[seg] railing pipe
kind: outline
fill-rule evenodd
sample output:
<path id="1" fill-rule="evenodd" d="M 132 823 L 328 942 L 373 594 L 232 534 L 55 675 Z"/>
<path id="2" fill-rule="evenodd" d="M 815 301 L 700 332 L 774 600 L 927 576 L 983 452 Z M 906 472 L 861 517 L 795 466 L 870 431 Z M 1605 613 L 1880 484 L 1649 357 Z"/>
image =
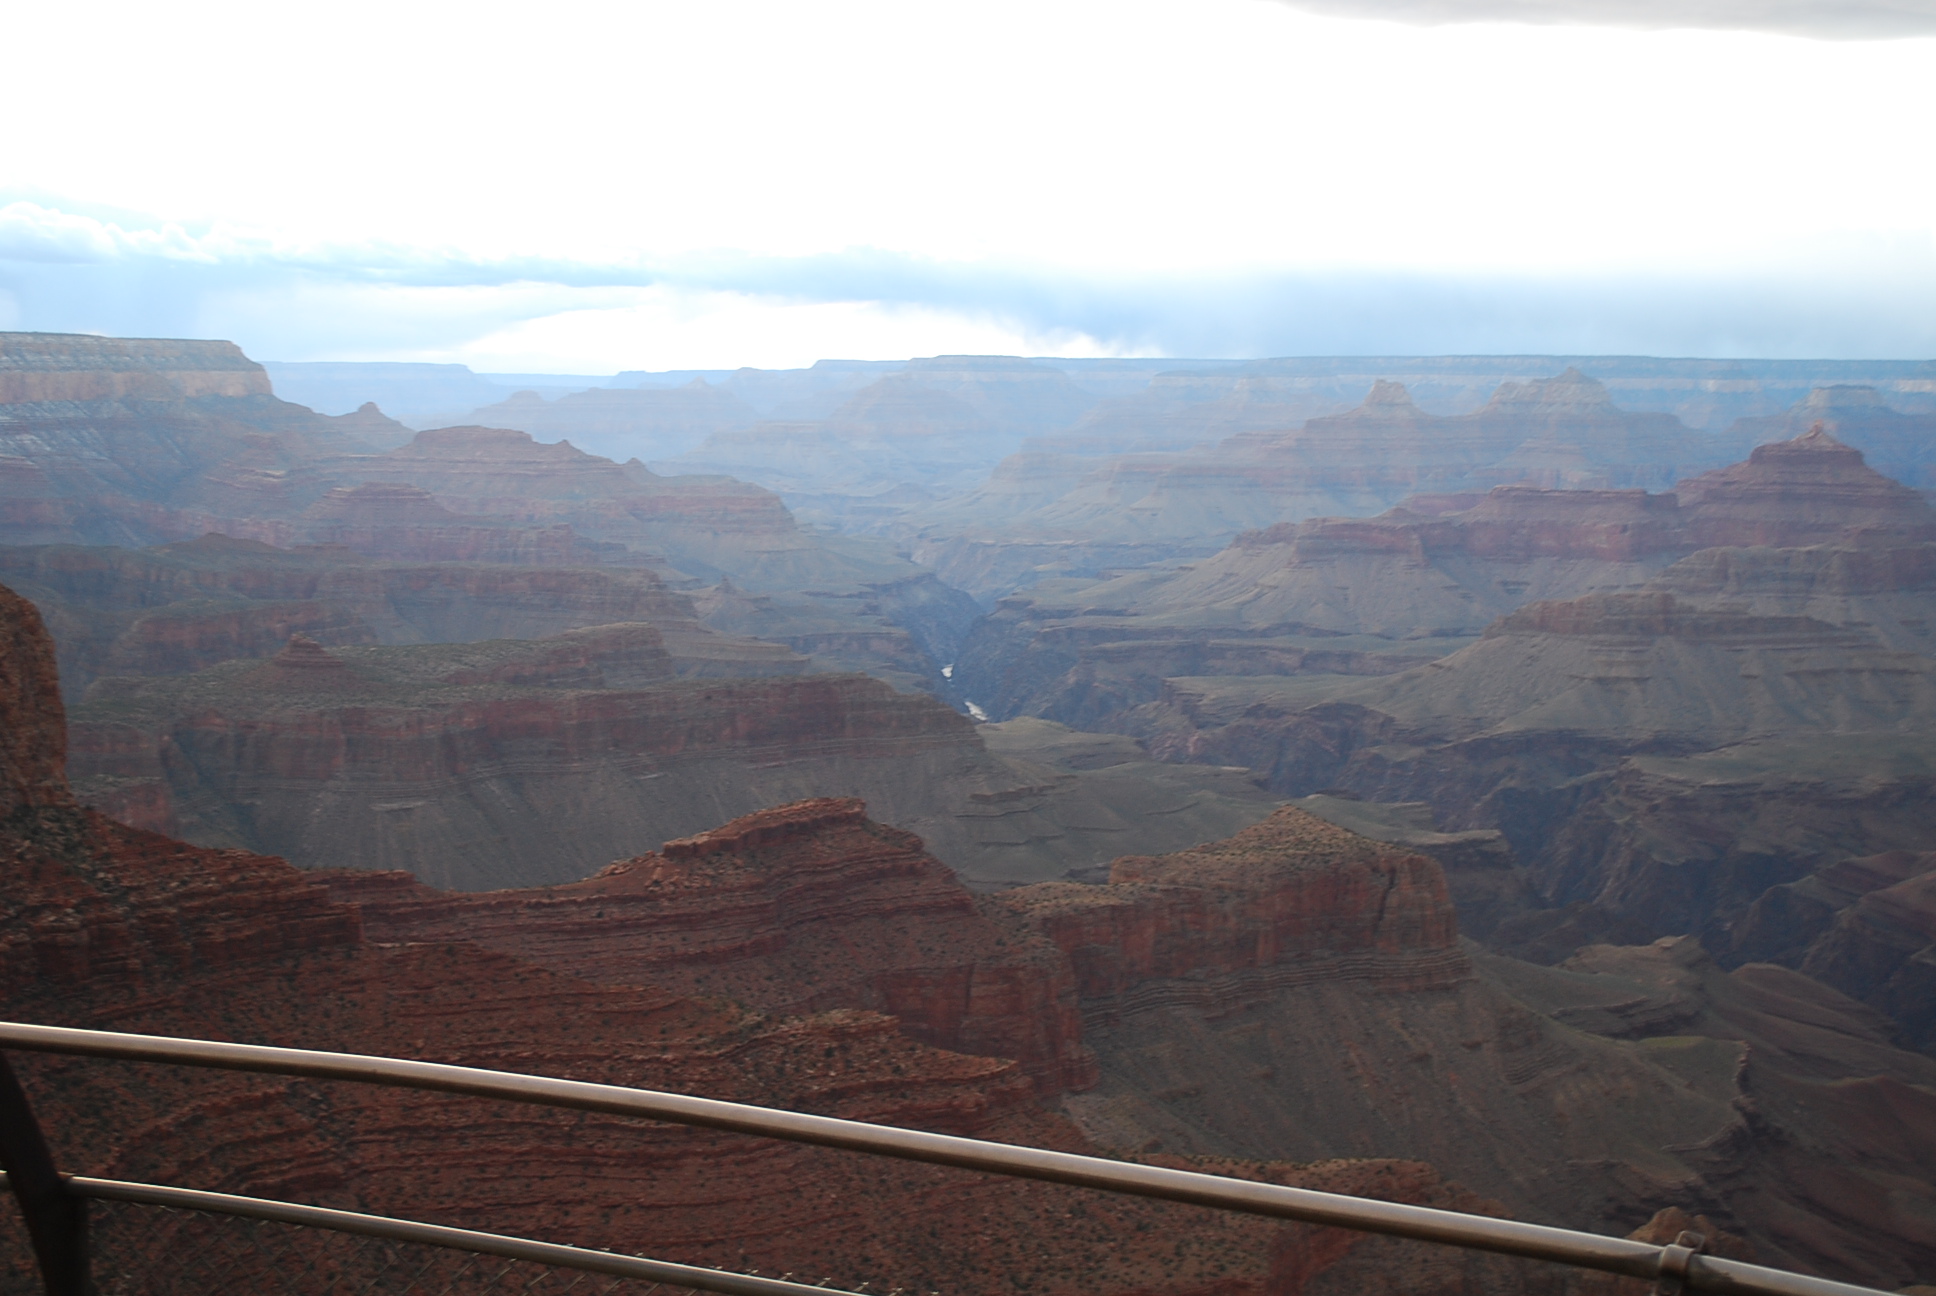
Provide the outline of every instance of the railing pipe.
<path id="1" fill-rule="evenodd" d="M 746 1105 L 692 1096 L 402 1059 L 0 1022 L 0 1046 L 27 1050 L 375 1083 L 645 1118 L 1198 1205 L 1563 1263 L 1650 1280 L 1660 1277 L 1663 1260 L 1677 1258 L 1668 1248 L 1632 1240 L 1436 1209 Z M 1683 1281 L 1688 1290 L 1788 1296 L 1876 1296 L 1876 1290 L 1700 1254 L 1688 1261 Z"/>
<path id="2" fill-rule="evenodd" d="M 396 1241 L 499 1256 L 503 1258 L 737 1296 L 854 1296 L 841 1290 L 471 1230 L 271 1200 L 140 1183 L 74 1176 L 66 1181 L 69 1191 L 79 1197 L 244 1217 Z"/>

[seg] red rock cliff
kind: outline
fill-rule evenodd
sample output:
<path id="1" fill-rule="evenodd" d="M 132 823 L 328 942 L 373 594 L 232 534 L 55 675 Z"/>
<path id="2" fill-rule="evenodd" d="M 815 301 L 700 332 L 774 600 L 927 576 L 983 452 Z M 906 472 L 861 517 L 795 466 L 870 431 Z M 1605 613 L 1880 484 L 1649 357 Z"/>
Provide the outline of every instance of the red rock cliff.
<path id="1" fill-rule="evenodd" d="M 1456 943 L 1456 919 L 1439 865 L 1430 858 L 1364 839 L 1295 808 L 1287 807 L 1229 839 L 1168 856 L 1119 858 L 1107 886 L 1045 883 L 1004 894 L 1000 902 L 1038 928 L 1071 958 L 1085 1005 L 1104 1012 L 1151 997 L 1178 997 L 1213 1008 L 1237 1004 L 1251 991 L 1321 979 L 1366 978 L 1395 986 L 1446 985 L 1469 974 Z"/>
<path id="2" fill-rule="evenodd" d="M 826 1276 L 834 1285 L 991 1293 L 1243 1296 L 1293 1292 L 1352 1248 L 1353 1239 L 1329 1232 L 724 1135 L 402 1091 L 19 1054 L 15 1059 L 63 1170 L 299 1200 L 725 1266 Z M 1032 1088 L 1014 1062 L 939 1051 L 905 1037 L 892 1019 L 850 1008 L 789 1019 L 637 985 L 600 985 L 468 942 L 370 943 L 359 932 L 356 911 L 280 860 L 238 851 L 207 851 L 119 825 L 63 802 L 58 759 L 59 713 L 49 646 L 29 608 L 0 596 L 1 743 L 16 804 L 0 830 L 0 1011 L 12 1019 L 407 1056 L 683 1091 L 1075 1150 L 1091 1150 L 1070 1124 L 1031 1103 Z M 769 852 L 801 855 L 793 885 L 812 897 L 814 870 L 847 868 L 800 846 L 870 835 L 855 806 L 835 802 L 746 821 L 635 865 L 667 882 L 694 932 L 707 928 L 695 896 L 727 892 Z M 1362 1162 L 1303 1167 L 1220 1164 L 1213 1168 L 1316 1187 L 1466 1207 L 1475 1204 L 1418 1163 Z M 0 1231 L 0 1276 L 24 1287 L 30 1263 L 17 1235 Z M 108 1228 L 97 1239 L 101 1271 L 114 1272 L 122 1239 Z M 898 834 L 873 838 L 877 856 L 906 856 L 912 846 Z M 331 1289 L 294 1269 L 277 1280 L 303 1292 Z M 960 926 L 959 910 L 937 903 L 935 915 Z"/>
<path id="3" fill-rule="evenodd" d="M 65 719 L 51 647 L 36 608 L 11 590 L 0 585 L 0 819 L 19 809 L 71 805 L 64 772 L 66 745 Z"/>
<path id="4" fill-rule="evenodd" d="M 1020 1059 L 1045 1093 L 1094 1083 L 1094 1062 L 1082 1045 L 1071 970 L 1055 949 L 976 901 L 913 835 L 870 822 L 859 798 L 813 800 L 751 814 L 696 837 L 667 842 L 661 851 L 613 864 L 592 878 L 566 886 L 461 895 L 435 892 L 398 875 L 327 874 L 333 895 L 358 903 L 376 939 L 465 939 L 606 984 L 651 983 L 694 995 L 721 996 L 773 1012 L 809 1012 L 842 1005 L 894 1014 L 914 1037 L 940 1047 Z"/>
<path id="5" fill-rule="evenodd" d="M 1756 446 L 1748 460 L 1678 483 L 1674 489 L 1686 513 L 1690 548 L 1761 545 L 1790 546 L 1875 540 L 1936 539 L 1936 514 L 1915 491 L 1866 466 L 1861 452 L 1836 440 L 1819 424 L 1793 440 Z"/>

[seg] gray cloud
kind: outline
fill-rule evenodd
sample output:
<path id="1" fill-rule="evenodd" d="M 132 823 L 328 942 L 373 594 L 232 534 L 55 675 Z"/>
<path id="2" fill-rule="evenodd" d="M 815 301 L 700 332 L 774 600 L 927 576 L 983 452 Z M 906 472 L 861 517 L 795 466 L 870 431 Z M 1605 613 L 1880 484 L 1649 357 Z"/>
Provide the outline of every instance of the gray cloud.
<path id="1" fill-rule="evenodd" d="M 1604 26 L 1643 29 L 1687 29 L 1750 30 L 1826 39 L 1859 40 L 1936 35 L 1936 0 L 1281 0 L 1295 8 L 1336 17 L 1375 18 L 1420 25 L 1502 21 L 1542 25 Z"/>

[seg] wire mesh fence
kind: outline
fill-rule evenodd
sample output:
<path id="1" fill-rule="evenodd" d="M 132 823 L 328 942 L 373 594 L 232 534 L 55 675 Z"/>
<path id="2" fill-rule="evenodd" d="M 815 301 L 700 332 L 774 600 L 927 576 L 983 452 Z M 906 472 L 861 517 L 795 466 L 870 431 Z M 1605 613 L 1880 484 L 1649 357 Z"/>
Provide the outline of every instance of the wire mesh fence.
<path id="1" fill-rule="evenodd" d="M 99 1296 L 567 1296 L 685 1296 L 686 1288 L 452 1249 L 207 1212 L 106 1201 L 90 1202 L 90 1235 L 93 1277 Z M 25 1234 L 9 1201 L 0 1201 L 1 1290 L 8 1296 L 36 1296 L 42 1290 Z"/>

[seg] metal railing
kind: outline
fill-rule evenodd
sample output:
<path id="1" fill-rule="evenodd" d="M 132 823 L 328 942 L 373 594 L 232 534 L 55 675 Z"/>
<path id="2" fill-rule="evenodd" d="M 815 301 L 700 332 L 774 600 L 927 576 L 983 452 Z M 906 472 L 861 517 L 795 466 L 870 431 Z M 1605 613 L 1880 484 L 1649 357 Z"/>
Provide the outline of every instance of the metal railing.
<path id="1" fill-rule="evenodd" d="M 393 1058 L 0 1022 L 0 1048 L 336 1080 L 435 1091 L 668 1122 L 1321 1225 L 1546 1261 L 1656 1282 L 1662 1292 L 1689 1290 L 1760 1296 L 1877 1296 L 1876 1290 L 1704 1254 L 1697 1234 L 1664 1246 L 1509 1220 L 774 1109 L 672 1093 Z M 284 1203 L 105 1180 L 61 1178 L 56 1195 L 34 1180 L 32 1158 L 12 1135 L 0 1138 L 0 1153 L 31 1230 L 39 1217 L 52 1234 L 86 1197 L 170 1204 L 463 1249 L 743 1296 L 804 1296 L 821 1288 L 469 1231 Z M 81 1290 L 53 1286 L 74 1241 L 43 1250 L 35 1237 L 51 1293 Z M 73 1235 L 85 1239 L 84 1220 Z"/>

